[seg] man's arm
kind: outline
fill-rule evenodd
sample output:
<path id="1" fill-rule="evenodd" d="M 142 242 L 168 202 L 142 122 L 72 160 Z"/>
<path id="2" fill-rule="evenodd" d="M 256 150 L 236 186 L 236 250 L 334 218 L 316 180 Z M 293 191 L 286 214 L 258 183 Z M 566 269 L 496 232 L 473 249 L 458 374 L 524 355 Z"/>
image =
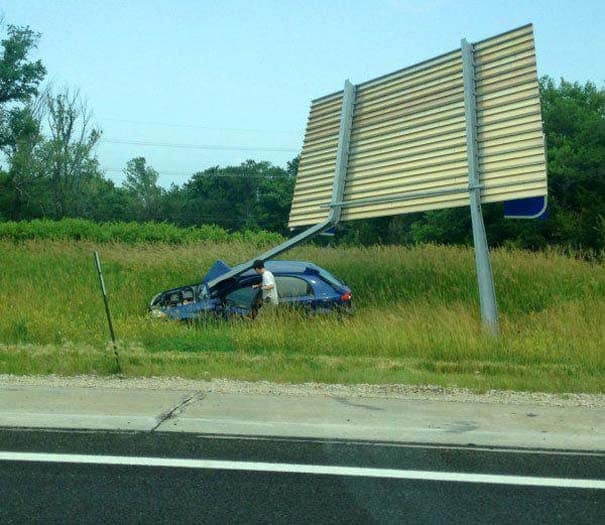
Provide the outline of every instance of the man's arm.
<path id="1" fill-rule="evenodd" d="M 264 290 L 269 290 L 275 287 L 275 284 L 261 285 L 263 284 L 256 284 L 251 286 L 253 287 L 251 288 L 260 288 Z"/>

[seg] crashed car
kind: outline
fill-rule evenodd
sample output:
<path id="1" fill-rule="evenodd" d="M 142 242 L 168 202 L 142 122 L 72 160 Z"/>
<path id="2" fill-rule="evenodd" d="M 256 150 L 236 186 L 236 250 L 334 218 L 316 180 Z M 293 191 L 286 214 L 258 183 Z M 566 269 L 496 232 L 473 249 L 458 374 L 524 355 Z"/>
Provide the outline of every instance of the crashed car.
<path id="1" fill-rule="evenodd" d="M 250 269 L 236 276 L 219 282 L 209 289 L 209 283 L 221 275 L 229 272 L 231 268 L 222 261 L 217 261 L 200 283 L 183 286 L 159 293 L 150 301 L 149 308 L 151 317 L 186 321 L 214 317 L 226 319 L 235 318 L 255 318 L 262 306 L 262 291 L 251 286 L 260 283 L 262 278 L 254 269 Z M 351 288 L 324 269 L 310 262 L 272 260 L 265 263 L 265 268 L 274 274 L 279 300 L 279 307 L 296 307 L 312 313 L 336 311 L 351 311 L 352 303 Z"/>

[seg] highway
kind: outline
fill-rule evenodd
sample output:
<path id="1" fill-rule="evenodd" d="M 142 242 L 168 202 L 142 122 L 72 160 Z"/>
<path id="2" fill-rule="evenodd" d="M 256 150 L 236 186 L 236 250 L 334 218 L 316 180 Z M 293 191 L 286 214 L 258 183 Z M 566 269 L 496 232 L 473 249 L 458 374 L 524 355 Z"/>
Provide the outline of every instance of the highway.
<path id="1" fill-rule="evenodd" d="M 605 523 L 605 452 L 526 449 L 326 439 L 223 435 L 166 432 L 5 428 L 0 430 L 0 523 L 388 523 Z"/>

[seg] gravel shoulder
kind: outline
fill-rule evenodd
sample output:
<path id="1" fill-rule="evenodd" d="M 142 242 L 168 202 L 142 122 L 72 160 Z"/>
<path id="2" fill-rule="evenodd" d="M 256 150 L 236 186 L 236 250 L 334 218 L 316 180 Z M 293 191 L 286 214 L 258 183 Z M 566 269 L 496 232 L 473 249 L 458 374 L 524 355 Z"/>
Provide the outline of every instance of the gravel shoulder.
<path id="1" fill-rule="evenodd" d="M 593 394 L 573 393 L 565 394 L 535 393 L 491 390 L 484 393 L 475 393 L 467 389 L 442 387 L 433 385 L 413 385 L 393 384 L 381 385 L 359 384 L 352 385 L 311 383 L 297 384 L 280 384 L 263 381 L 251 382 L 222 379 L 208 380 L 197 380 L 161 377 L 137 378 L 86 376 L 65 377 L 52 375 L 48 376 L 30 376 L 0 375 L 0 388 L 20 387 L 24 386 L 41 387 L 129 390 L 178 391 L 196 391 L 216 393 L 308 397 L 318 396 L 347 399 L 372 398 L 444 401 L 464 403 L 478 403 L 504 405 L 523 405 L 564 407 L 605 408 L 605 394 Z"/>

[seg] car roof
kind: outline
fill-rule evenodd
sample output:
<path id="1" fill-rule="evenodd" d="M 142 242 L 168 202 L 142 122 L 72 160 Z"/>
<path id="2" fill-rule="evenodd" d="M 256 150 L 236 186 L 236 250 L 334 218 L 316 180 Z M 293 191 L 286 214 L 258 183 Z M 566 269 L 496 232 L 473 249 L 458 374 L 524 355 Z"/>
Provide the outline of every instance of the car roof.
<path id="1" fill-rule="evenodd" d="M 320 267 L 311 262 L 297 261 L 271 260 L 265 262 L 265 268 L 273 273 L 303 274 L 308 270 L 320 271 Z M 241 274 L 241 277 L 247 277 L 255 275 L 255 269 L 251 269 Z"/>

